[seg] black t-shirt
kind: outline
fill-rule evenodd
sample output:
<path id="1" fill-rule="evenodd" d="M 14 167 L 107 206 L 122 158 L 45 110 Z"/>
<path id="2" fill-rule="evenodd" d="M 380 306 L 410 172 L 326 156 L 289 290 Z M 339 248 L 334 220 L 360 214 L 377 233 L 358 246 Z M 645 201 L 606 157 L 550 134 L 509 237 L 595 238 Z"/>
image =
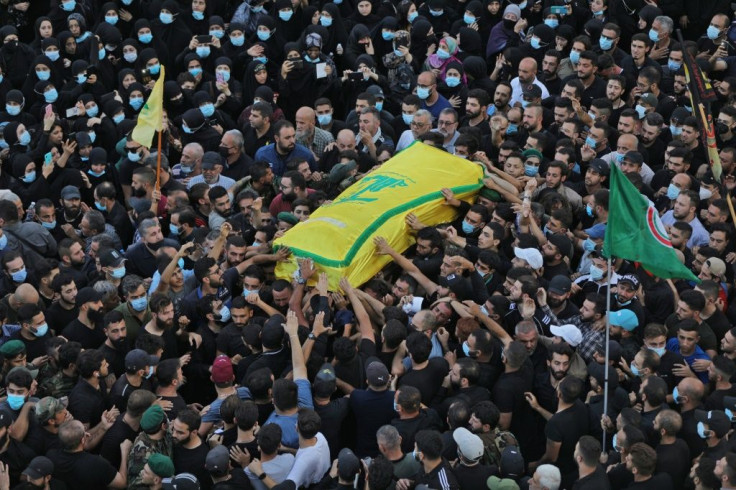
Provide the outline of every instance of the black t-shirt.
<path id="1" fill-rule="evenodd" d="M 122 352 L 110 347 L 103 342 L 99 349 L 103 354 L 109 365 L 108 370 L 118 378 L 125 372 L 125 365 L 124 361 L 126 353 Z"/>
<path id="2" fill-rule="evenodd" d="M 557 460 L 555 464 L 560 470 L 562 476 L 563 488 L 567 488 L 577 477 L 577 467 L 573 456 L 576 444 L 581 436 L 588 434 L 588 422 L 587 409 L 581 400 L 576 400 L 571 407 L 555 413 L 546 424 L 545 433 L 547 440 L 561 443 Z"/>
<path id="3" fill-rule="evenodd" d="M 57 435 L 46 430 L 38 423 L 34 423 L 29 425 L 27 434 L 23 442 L 34 451 L 37 455 L 44 455 L 51 449 L 61 449 L 61 444 Z"/>
<path id="4" fill-rule="evenodd" d="M 237 354 L 239 354 L 244 358 L 252 353 L 243 340 L 243 331 L 233 323 L 230 323 L 222 329 L 217 338 L 216 344 L 217 350 L 231 358 Z"/>
<path id="5" fill-rule="evenodd" d="M 403 453 L 411 453 L 414 448 L 414 438 L 417 432 L 421 430 L 429 429 L 441 431 L 443 423 L 437 414 L 433 409 L 421 410 L 416 417 L 406 419 L 394 418 L 391 423 L 398 431 L 402 438 L 401 447 Z"/>
<path id="6" fill-rule="evenodd" d="M 598 466 L 594 472 L 576 481 L 572 486 L 572 490 L 610 490 L 611 486 L 605 471 L 602 466 Z"/>
<path id="7" fill-rule="evenodd" d="M 80 379 L 69 395 L 69 402 L 68 409 L 75 419 L 85 424 L 89 424 L 89 427 L 93 427 L 100 422 L 102 414 L 107 409 L 107 403 L 106 394 L 104 391 L 104 383 L 100 383 L 100 390 L 96 389 L 85 380 Z"/>
<path id="8" fill-rule="evenodd" d="M 68 341 L 75 341 L 80 343 L 83 349 L 97 349 L 103 344 L 106 339 L 104 331 L 98 326 L 94 329 L 90 329 L 77 318 L 66 326 L 61 333 Z"/>
<path id="9" fill-rule="evenodd" d="M 46 455 L 54 464 L 54 476 L 64 482 L 68 487 L 89 490 L 106 490 L 117 474 L 117 470 L 106 460 L 100 456 L 91 454 L 83 451 L 75 453 L 57 450 L 53 450 Z"/>
<path id="10" fill-rule="evenodd" d="M 375 435 L 378 429 L 382 426 L 390 423 L 396 415 L 393 406 L 395 392 L 390 390 L 376 391 L 370 389 L 366 390 L 354 390 L 349 398 L 350 406 L 356 418 L 359 422 L 357 425 L 355 453 L 358 457 L 362 458 L 367 456 L 376 457 L 379 453 Z"/>
<path id="11" fill-rule="evenodd" d="M 209 449 L 208 444 L 202 443 L 194 449 L 189 449 L 177 444 L 174 447 L 172 462 L 173 461 L 176 473 L 188 472 L 194 474 L 198 479 L 202 483 L 207 481 L 212 482 L 204 465 Z M 211 484 L 207 488 L 211 488 Z"/>
<path id="12" fill-rule="evenodd" d="M 459 464 L 454 469 L 454 474 L 461 489 L 466 490 L 487 490 L 487 479 L 495 474 L 494 469 L 496 468 L 483 464 L 479 464 L 470 467 Z"/>
<path id="13" fill-rule="evenodd" d="M 21 329 L 11 336 L 11 340 L 20 340 L 25 345 L 27 358 L 29 362 L 41 356 L 47 355 L 46 346 L 46 341 L 52 337 L 52 333 L 48 332 L 42 337 L 29 340 L 21 335 Z"/>
<path id="14" fill-rule="evenodd" d="M 116 419 L 111 428 L 107 431 L 103 437 L 100 448 L 100 455 L 108 461 L 115 467 L 119 467 L 121 459 L 120 446 L 126 440 L 134 441 L 137 435 L 137 431 L 133 430 L 128 424 L 124 422 L 124 412 Z"/>
<path id="15" fill-rule="evenodd" d="M 45 313 L 45 317 L 50 329 L 59 334 L 71 323 L 78 318 L 79 309 L 75 307 L 68 310 L 62 307 L 58 301 L 51 305 Z"/>
<path id="16" fill-rule="evenodd" d="M 535 451 L 539 451 L 541 444 L 536 434 L 536 427 L 534 414 L 523 394 L 532 390 L 533 382 L 531 371 L 523 369 L 518 371 L 509 373 L 502 373 L 492 391 L 492 398 L 501 413 L 512 413 L 510 430 L 517 438 L 525 459 L 532 461 L 536 459 L 529 454 Z"/>
<path id="17" fill-rule="evenodd" d="M 331 401 L 326 405 L 314 404 L 314 409 L 321 418 L 321 431 L 328 443 L 332 459 L 336 458 L 341 448 L 344 447 L 342 434 L 343 423 L 349 412 L 350 403 L 348 398 L 342 397 Z"/>
<path id="18" fill-rule="evenodd" d="M 153 391 L 151 383 L 148 379 L 142 379 L 139 386 L 132 385 L 125 374 L 117 379 L 110 392 L 109 395 L 110 404 L 118 408 L 122 414 L 127 408 L 127 403 L 131 393 L 139 389 L 143 389 L 149 391 Z"/>
<path id="19" fill-rule="evenodd" d="M 250 455 L 251 460 L 262 457 L 260 451 L 257 441 L 257 437 L 253 441 L 249 442 L 235 442 L 228 445 L 228 449 L 237 446 L 244 452 Z M 240 468 L 240 465 L 233 460 L 231 460 L 231 465 L 235 468 Z"/>
<path id="20" fill-rule="evenodd" d="M 670 475 L 666 473 L 660 473 L 653 476 L 647 480 L 642 482 L 634 482 L 625 489 L 627 490 L 670 490 L 673 488 L 672 479 Z"/>
<path id="21" fill-rule="evenodd" d="M 441 357 L 430 358 L 426 367 L 420 370 L 412 369 L 402 376 L 399 380 L 399 386 L 408 385 L 416 387 L 421 392 L 422 398 L 422 403 L 427 406 L 431 405 L 432 400 L 442 384 L 444 377 L 448 374 L 449 366 L 446 360 Z"/>
<path id="22" fill-rule="evenodd" d="M 179 412 L 187 408 L 186 401 L 181 396 L 177 394 L 176 396 L 160 396 L 163 400 L 172 402 L 172 408 L 165 411 L 168 420 L 173 421 L 177 416 Z"/>
<path id="23" fill-rule="evenodd" d="M 657 459 L 657 464 L 655 473 L 669 473 L 672 478 L 673 486 L 674 490 L 682 490 L 690 470 L 691 462 L 688 445 L 681 439 L 676 439 L 673 444 L 665 445 L 660 444 L 656 447 Z"/>

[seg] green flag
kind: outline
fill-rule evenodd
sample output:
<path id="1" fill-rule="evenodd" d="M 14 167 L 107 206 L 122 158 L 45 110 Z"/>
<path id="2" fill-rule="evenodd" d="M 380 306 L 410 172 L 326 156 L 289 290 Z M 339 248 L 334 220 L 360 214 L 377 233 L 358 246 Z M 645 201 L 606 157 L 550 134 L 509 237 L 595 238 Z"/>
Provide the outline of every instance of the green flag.
<path id="1" fill-rule="evenodd" d="M 683 278 L 699 282 L 696 276 L 678 260 L 666 231 L 653 204 L 636 189 L 614 162 L 611 166 L 610 179 L 609 211 L 602 255 L 608 257 L 617 257 L 640 263 L 648 271 L 660 278 Z"/>

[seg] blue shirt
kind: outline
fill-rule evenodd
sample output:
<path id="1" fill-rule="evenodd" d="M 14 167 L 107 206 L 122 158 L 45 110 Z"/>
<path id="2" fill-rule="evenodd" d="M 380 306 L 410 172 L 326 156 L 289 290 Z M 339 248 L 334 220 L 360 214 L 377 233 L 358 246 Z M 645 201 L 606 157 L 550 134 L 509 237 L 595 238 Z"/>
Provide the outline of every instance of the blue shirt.
<path id="1" fill-rule="evenodd" d="M 298 412 L 291 415 L 280 415 L 273 411 L 265 423 L 275 423 L 282 428 L 282 444 L 295 449 L 299 447 L 299 443 L 298 434 L 296 430 L 296 426 L 298 417 Z M 313 409 L 313 404 L 311 392 L 311 387 L 309 381 L 305 379 L 295 379 L 298 390 L 298 401 L 297 406 L 300 408 L 308 408 Z"/>
<path id="2" fill-rule="evenodd" d="M 201 421 L 215 423 L 221 420 L 220 412 L 220 408 L 225 399 L 218 398 L 211 403 L 209 411 L 202 417 Z M 237 387 L 236 392 L 237 396 L 243 401 L 252 399 L 252 395 L 247 387 Z"/>
<path id="3" fill-rule="evenodd" d="M 677 338 L 670 338 L 666 345 L 667 350 L 680 354 L 685 360 L 698 378 L 702 382 L 707 385 L 709 381 L 707 372 L 698 372 L 693 369 L 693 363 L 697 360 L 703 359 L 706 360 L 710 360 L 710 357 L 704 352 L 700 346 L 696 345 L 694 353 L 688 356 L 684 356 L 680 351 L 680 346 Z"/>
<path id="4" fill-rule="evenodd" d="M 297 143 L 294 149 L 288 154 L 284 156 L 280 155 L 276 150 L 276 144 L 273 143 L 266 146 L 259 148 L 254 157 L 256 161 L 261 160 L 265 160 L 271 165 L 273 173 L 277 176 L 281 177 L 286 171 L 286 162 L 292 159 L 303 159 L 307 161 L 312 171 L 317 171 L 317 164 L 311 151 L 303 145 Z"/>
<path id="5" fill-rule="evenodd" d="M 438 98 L 436 102 L 431 106 L 427 106 L 425 100 L 422 100 L 422 109 L 428 110 L 432 114 L 434 121 L 438 120 L 440 113 L 443 109 L 452 107 L 448 100 L 442 95 L 438 94 Z"/>

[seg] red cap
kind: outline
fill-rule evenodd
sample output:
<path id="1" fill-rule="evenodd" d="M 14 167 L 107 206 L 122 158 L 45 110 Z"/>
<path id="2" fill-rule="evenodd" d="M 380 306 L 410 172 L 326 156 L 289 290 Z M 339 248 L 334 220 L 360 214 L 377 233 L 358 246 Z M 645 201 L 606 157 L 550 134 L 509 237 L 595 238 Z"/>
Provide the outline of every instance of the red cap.
<path id="1" fill-rule="evenodd" d="M 225 355 L 219 355 L 212 364 L 211 375 L 213 382 L 218 383 L 224 383 L 231 382 L 234 378 L 234 374 L 232 364 L 230 358 Z"/>

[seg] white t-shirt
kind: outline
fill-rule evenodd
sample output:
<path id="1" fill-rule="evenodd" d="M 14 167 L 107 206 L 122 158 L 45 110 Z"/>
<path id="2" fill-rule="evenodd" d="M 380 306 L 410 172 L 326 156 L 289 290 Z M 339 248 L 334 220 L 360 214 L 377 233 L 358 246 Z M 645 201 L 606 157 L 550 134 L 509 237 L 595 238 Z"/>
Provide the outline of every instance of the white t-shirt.
<path id="1" fill-rule="evenodd" d="M 273 480 L 278 484 L 284 481 L 294 465 L 295 457 L 289 453 L 284 453 L 271 460 L 262 463 L 263 471 Z M 258 479 L 258 477 L 247 468 L 245 468 L 245 472 L 255 490 L 267 490 L 267 488 L 263 481 Z"/>
<path id="2" fill-rule="evenodd" d="M 310 447 L 298 449 L 295 458 L 294 464 L 286 479 L 290 480 L 296 484 L 297 488 L 304 487 L 318 483 L 329 469 L 331 465 L 329 448 L 326 439 L 321 433 L 317 433 L 317 441 L 315 445 Z"/>

